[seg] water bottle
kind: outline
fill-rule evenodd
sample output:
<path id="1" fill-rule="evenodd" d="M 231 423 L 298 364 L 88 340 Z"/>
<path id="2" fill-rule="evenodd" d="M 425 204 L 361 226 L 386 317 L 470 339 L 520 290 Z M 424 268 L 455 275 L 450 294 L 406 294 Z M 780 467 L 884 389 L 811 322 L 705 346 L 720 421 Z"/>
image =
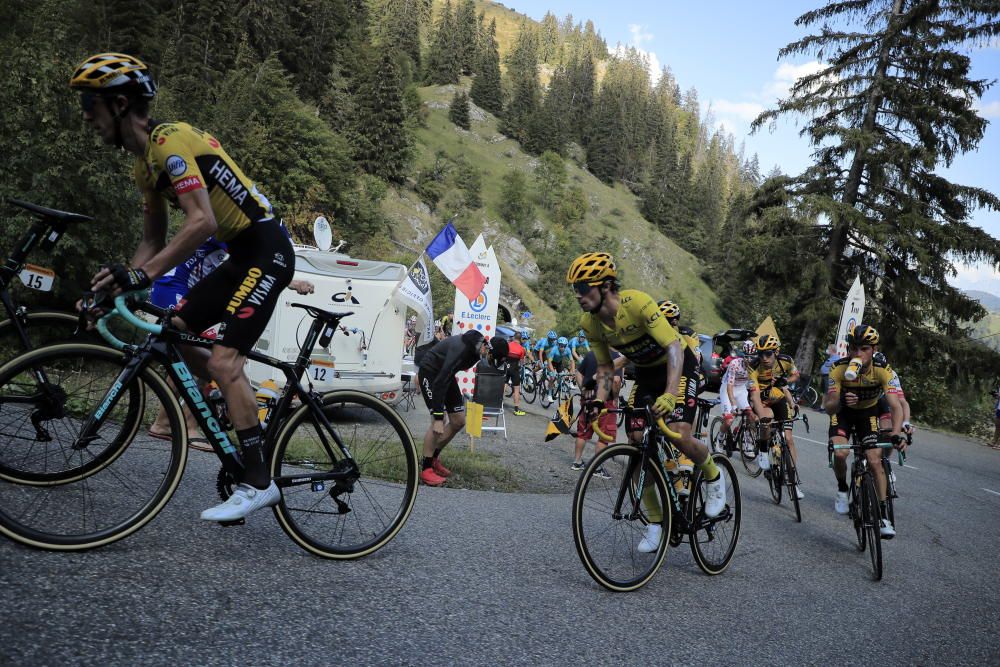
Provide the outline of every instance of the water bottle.
<path id="1" fill-rule="evenodd" d="M 850 361 L 844 374 L 845 379 L 853 382 L 858 378 L 862 365 L 862 360 L 857 357 L 853 357 Z"/>
<path id="2" fill-rule="evenodd" d="M 207 399 L 217 417 L 220 427 L 224 431 L 228 431 L 232 429 L 232 424 L 228 415 L 228 407 L 225 399 L 219 387 L 214 381 L 210 381 L 207 386 Z"/>
<path id="3" fill-rule="evenodd" d="M 276 383 L 272 379 L 267 379 L 261 385 L 255 393 L 258 412 L 258 419 L 262 427 L 266 427 L 270 412 L 276 403 L 279 393 Z"/>

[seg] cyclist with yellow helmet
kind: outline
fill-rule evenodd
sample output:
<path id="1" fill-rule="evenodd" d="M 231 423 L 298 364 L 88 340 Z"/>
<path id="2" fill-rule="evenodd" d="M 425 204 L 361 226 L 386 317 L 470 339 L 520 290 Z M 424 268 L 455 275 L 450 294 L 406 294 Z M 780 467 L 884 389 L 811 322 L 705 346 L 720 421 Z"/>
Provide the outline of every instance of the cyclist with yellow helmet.
<path id="1" fill-rule="evenodd" d="M 683 420 L 688 397 L 681 393 L 684 362 L 684 346 L 677 333 L 664 318 L 657 304 L 649 295 L 638 290 L 620 289 L 614 260 L 610 254 L 598 252 L 584 254 L 573 261 L 567 273 L 567 282 L 572 285 L 578 303 L 583 311 L 579 323 L 589 339 L 598 364 L 595 376 L 597 383 L 595 399 L 589 404 L 590 411 L 599 410 L 611 394 L 614 372 L 610 349 L 614 348 L 636 365 L 636 380 L 629 402 L 633 408 L 652 407 L 653 413 L 683 432 L 677 447 L 703 470 L 706 481 L 705 514 L 710 517 L 717 516 L 725 506 L 726 480 L 712 459 L 706 446 L 690 435 L 690 424 Z M 658 548 L 662 537 L 662 511 L 653 489 L 647 489 L 644 500 L 650 522 L 637 548 L 642 552 L 653 552 Z M 627 425 L 632 441 L 638 440 L 645 425 L 644 418 L 635 415 Z"/>
<path id="2" fill-rule="evenodd" d="M 831 445 L 847 444 L 852 432 L 863 442 L 893 441 L 898 449 L 906 449 L 906 441 L 900 437 L 903 419 L 903 411 L 899 399 L 899 383 L 883 358 L 875 359 L 880 338 L 877 330 L 870 325 L 862 323 L 855 326 L 847 336 L 848 355 L 834 364 L 830 373 L 828 390 L 824 402 L 824 408 L 830 416 L 829 441 Z M 889 540 L 895 536 L 895 529 L 887 516 L 885 503 L 887 484 L 881 461 L 881 450 L 871 449 L 866 452 L 869 466 L 875 477 L 881 512 L 880 535 Z M 847 456 L 850 450 L 844 449 L 834 451 L 833 467 L 838 487 L 835 502 L 835 511 L 840 514 L 848 514 Z M 891 412 L 891 430 L 887 433 L 879 428 L 879 402 L 883 397 Z M 853 359 L 860 359 L 861 366 L 853 380 L 848 378 L 847 370 Z"/>
<path id="3" fill-rule="evenodd" d="M 798 468 L 797 453 L 792 430 L 790 407 L 795 405 L 787 385 L 796 381 L 800 375 L 791 356 L 780 353 L 780 341 L 776 336 L 765 334 L 758 337 L 756 341 L 756 358 L 749 360 L 746 365 L 749 381 L 749 396 L 755 415 L 760 419 L 784 422 L 783 426 L 785 439 L 793 460 Z M 761 428 L 758 443 L 758 465 L 769 475 L 770 463 L 767 444 L 769 437 L 767 428 Z M 804 495 L 800 483 L 795 486 L 797 495 L 801 500 Z"/>
<path id="4" fill-rule="evenodd" d="M 104 52 L 87 58 L 74 70 L 69 86 L 79 92 L 84 121 L 108 144 L 123 148 L 136 156 L 132 174 L 144 198 L 143 235 L 128 265 L 116 264 L 103 268 L 93 278 L 92 290 L 141 290 L 192 255 L 211 236 L 227 243 L 229 258 L 191 288 L 177 310 L 176 325 L 198 333 L 217 323 L 222 323 L 210 354 L 201 349 L 184 350 L 186 360 L 197 376 L 214 379 L 222 392 L 243 451 L 245 475 L 228 501 L 201 513 L 202 520 L 231 521 L 280 501 L 280 491 L 269 477 L 254 393 L 244 370 L 246 356 L 266 326 L 282 290 L 290 283 L 294 269 L 294 251 L 286 231 L 281 227 L 267 199 L 222 148 L 216 137 L 182 122 L 158 122 L 149 118 L 149 106 L 157 88 L 145 64 L 131 55 Z M 178 232 L 167 242 L 168 204 L 184 212 L 184 221 Z"/>
<path id="5" fill-rule="evenodd" d="M 658 302 L 661 312 L 670 324 L 680 336 L 686 347 L 692 353 L 690 357 L 685 353 L 685 375 L 689 373 L 689 359 L 693 359 L 693 363 L 690 367 L 690 371 L 693 375 L 695 384 L 700 386 L 704 381 L 701 365 L 702 357 L 698 335 L 692 328 L 679 324 L 681 309 L 677 304 L 668 300 Z"/>

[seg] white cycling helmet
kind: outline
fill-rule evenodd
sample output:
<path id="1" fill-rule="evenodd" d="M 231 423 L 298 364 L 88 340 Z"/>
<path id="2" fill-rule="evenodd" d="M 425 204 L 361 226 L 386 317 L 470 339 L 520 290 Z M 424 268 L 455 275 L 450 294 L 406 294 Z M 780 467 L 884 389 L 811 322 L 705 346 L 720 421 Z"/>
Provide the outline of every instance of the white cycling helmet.
<path id="1" fill-rule="evenodd" d="M 756 350 L 756 346 L 753 340 L 747 339 L 749 340 L 744 341 L 742 348 L 745 354 L 750 355 L 755 354 Z"/>

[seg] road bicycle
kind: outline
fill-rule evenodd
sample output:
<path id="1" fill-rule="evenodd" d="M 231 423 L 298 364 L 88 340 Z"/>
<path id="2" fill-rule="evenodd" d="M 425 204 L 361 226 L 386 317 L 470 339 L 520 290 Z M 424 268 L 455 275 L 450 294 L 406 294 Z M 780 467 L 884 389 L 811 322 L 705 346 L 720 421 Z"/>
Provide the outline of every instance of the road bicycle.
<path id="1" fill-rule="evenodd" d="M 520 374 L 521 378 L 520 391 L 522 397 L 529 403 L 534 403 L 537 393 L 537 385 L 534 371 L 530 368 L 530 364 L 526 363 L 523 359 L 520 368 Z M 509 398 L 513 393 L 513 386 L 508 377 L 505 390 L 505 396 Z"/>
<path id="2" fill-rule="evenodd" d="M 77 315 L 68 312 L 40 309 L 31 309 L 19 304 L 10 289 L 18 276 L 28 288 L 46 291 L 51 290 L 55 274 L 46 268 L 27 264 L 27 257 L 37 246 L 46 251 L 51 251 L 71 225 L 92 221 L 91 217 L 48 208 L 17 199 L 7 199 L 8 203 L 26 210 L 38 217 L 13 247 L 0 269 L 0 297 L 6 318 L 0 322 L 0 361 L 5 361 L 26 350 L 32 349 L 42 342 L 71 339 L 77 327 Z"/>
<path id="3" fill-rule="evenodd" d="M 0 533 L 17 542 L 42 549 L 76 551 L 103 546 L 129 536 L 152 520 L 175 492 L 186 466 L 188 436 L 176 393 L 157 370 L 161 370 L 180 391 L 222 465 L 216 485 L 221 498 L 228 499 L 244 468 L 236 448 L 179 352 L 179 344 L 209 349 L 215 341 L 175 328 L 171 322 L 172 309 L 160 309 L 145 301 L 130 307 L 122 295 L 115 298 L 115 309 L 97 323 L 101 334 L 118 349 L 82 343 L 57 344 L 30 351 L 0 367 L 0 405 L 6 441 L 17 443 L 25 454 L 6 468 L 0 488 Z M 247 358 L 281 370 L 286 384 L 278 400 L 263 414 L 265 444 L 271 477 L 281 490 L 281 501 L 272 509 L 283 530 L 303 549 L 325 558 L 350 559 L 370 554 L 390 541 L 407 521 L 416 496 L 418 470 L 415 445 L 405 422 L 387 404 L 370 395 L 348 389 L 320 395 L 300 383 L 315 345 L 327 347 L 345 313 L 332 313 L 302 304 L 291 304 L 306 311 L 314 319 L 294 362 L 280 361 L 252 350 Z M 153 420 L 143 407 L 148 392 L 165 408 L 172 436 L 169 442 L 136 435 L 140 423 Z M 149 334 L 139 345 L 124 344 L 110 333 L 107 324 L 116 315 Z M 131 307 L 156 315 L 156 325 L 137 318 Z M 50 438 L 39 440 L 33 420 L 43 425 Z"/>
<path id="4" fill-rule="evenodd" d="M 887 486 L 886 497 L 886 511 L 887 517 L 894 527 L 898 530 L 896 519 L 894 512 L 894 500 L 899 497 L 896 488 L 896 476 L 892 469 L 892 465 L 889 456 L 884 452 L 881 460 L 886 479 Z M 904 451 L 900 450 L 898 453 L 898 461 L 901 466 L 905 465 L 906 458 Z M 912 445 L 912 434 L 907 432 L 904 436 L 908 446 Z"/>
<path id="5" fill-rule="evenodd" d="M 680 464 L 680 453 L 667 438 L 679 438 L 647 408 L 635 410 L 646 418 L 639 444 L 613 444 L 593 457 L 581 475 L 574 491 L 572 510 L 572 526 L 576 550 L 586 570 L 595 581 L 612 591 L 633 591 L 646 584 L 663 564 L 668 547 L 688 541 L 698 567 L 707 574 L 716 575 L 725 571 L 731 562 L 740 536 L 741 504 L 739 484 L 731 463 L 721 454 L 712 455 L 726 481 L 727 492 L 724 509 L 712 519 L 704 515 L 705 481 L 701 470 L 687 471 Z M 636 548 L 650 522 L 660 524 L 664 538 L 654 553 L 639 553 Z M 593 427 L 601 440 L 610 441 L 594 421 Z M 653 522 L 650 516 L 658 506 L 663 518 Z M 594 475 L 601 468 L 608 475 Z"/>
<path id="6" fill-rule="evenodd" d="M 569 371 L 560 371 L 556 373 L 543 369 L 544 378 L 539 389 L 539 402 L 544 409 L 551 406 L 553 402 L 560 404 L 579 393 L 574 377 Z"/>
<path id="7" fill-rule="evenodd" d="M 881 514 L 874 475 L 869 465 L 866 452 L 872 449 L 891 449 L 894 444 L 886 442 L 863 442 L 858 440 L 856 433 L 852 433 L 850 444 L 830 444 L 829 449 L 829 466 L 833 467 L 834 450 L 852 449 L 853 459 L 850 473 L 848 514 L 854 526 L 858 551 L 863 552 L 867 550 L 869 554 L 873 580 L 878 581 L 882 579 L 884 567 L 880 533 L 881 523 Z M 899 465 L 903 464 L 902 452 L 900 453 Z"/>
<path id="8" fill-rule="evenodd" d="M 811 408 L 820 409 L 821 397 L 820 393 L 812 384 L 810 376 L 806 375 L 802 375 L 797 381 L 788 385 L 789 390 L 796 405 L 805 406 Z"/>
<path id="9" fill-rule="evenodd" d="M 774 421 L 763 417 L 760 421 L 760 429 L 769 428 L 770 432 L 768 447 L 768 453 L 770 464 L 770 469 L 764 472 L 775 504 L 781 504 L 783 490 L 787 490 L 787 496 L 792 502 L 795 513 L 796 522 L 802 521 L 800 502 L 797 491 L 800 483 L 796 465 L 784 434 L 786 425 L 792 425 L 794 421 L 802 421 L 808 434 L 809 430 L 809 423 L 806 415 L 802 414 L 791 419 Z"/>
<path id="10" fill-rule="evenodd" d="M 728 433 L 723 430 L 724 417 L 720 416 L 713 419 L 710 429 L 710 441 L 715 452 L 722 452 L 730 459 L 734 453 L 738 453 L 745 469 L 751 478 L 759 476 L 762 472 L 759 466 L 757 456 L 757 432 L 756 421 L 753 417 L 751 409 L 738 411 L 730 425 Z"/>

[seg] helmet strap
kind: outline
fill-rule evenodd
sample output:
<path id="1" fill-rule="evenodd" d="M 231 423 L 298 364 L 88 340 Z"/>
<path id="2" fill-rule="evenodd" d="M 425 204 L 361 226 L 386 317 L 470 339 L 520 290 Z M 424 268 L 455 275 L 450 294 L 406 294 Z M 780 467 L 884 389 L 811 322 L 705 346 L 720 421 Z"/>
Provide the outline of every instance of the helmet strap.
<path id="1" fill-rule="evenodd" d="M 124 148 L 122 125 L 130 111 L 129 105 L 127 101 L 125 106 L 122 110 L 112 112 L 112 119 L 115 124 L 115 145 L 119 148 Z"/>

